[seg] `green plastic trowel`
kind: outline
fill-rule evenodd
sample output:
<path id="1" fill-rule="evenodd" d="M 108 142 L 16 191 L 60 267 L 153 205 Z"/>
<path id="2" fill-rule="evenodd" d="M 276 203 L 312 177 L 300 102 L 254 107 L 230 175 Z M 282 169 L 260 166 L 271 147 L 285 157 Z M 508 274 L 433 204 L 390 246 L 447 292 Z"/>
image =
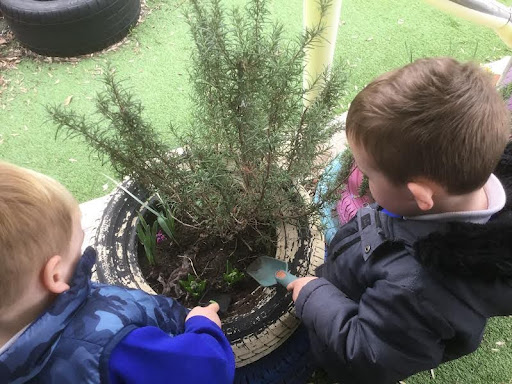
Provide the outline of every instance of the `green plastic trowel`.
<path id="1" fill-rule="evenodd" d="M 287 267 L 287 262 L 285 261 L 265 256 L 260 256 L 247 267 L 247 273 L 257 281 L 261 285 L 266 287 L 274 285 L 278 283 L 285 287 L 298 278 L 294 275 L 290 274 Z"/>

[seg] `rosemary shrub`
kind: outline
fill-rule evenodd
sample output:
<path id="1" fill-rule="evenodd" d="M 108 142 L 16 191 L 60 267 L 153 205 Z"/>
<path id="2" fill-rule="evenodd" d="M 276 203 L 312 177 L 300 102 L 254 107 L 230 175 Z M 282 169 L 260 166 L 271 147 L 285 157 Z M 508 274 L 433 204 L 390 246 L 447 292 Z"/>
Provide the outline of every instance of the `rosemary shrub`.
<path id="1" fill-rule="evenodd" d="M 196 228 L 206 235 L 230 239 L 240 235 L 250 227 L 273 226 L 280 221 L 294 221 L 315 214 L 319 207 L 299 194 L 298 187 L 311 181 L 312 175 L 324 169 L 325 165 L 314 161 L 328 150 L 327 143 L 337 127 L 330 124 L 345 83 L 344 73 L 335 68 L 310 81 L 309 89 L 303 89 L 304 50 L 323 43 L 321 35 L 325 28 L 322 19 L 316 27 L 306 30 L 294 40 L 285 37 L 283 25 L 270 21 L 266 0 L 250 0 L 245 8 L 224 9 L 220 0 L 190 0 L 186 15 L 194 43 L 190 76 L 194 108 L 189 127 L 179 129 L 171 124 L 168 129 L 182 150 L 176 152 L 164 141 L 156 128 L 142 117 L 143 105 L 116 77 L 110 68 L 104 73 L 105 90 L 96 97 L 97 120 L 57 106 L 48 109 L 59 131 L 83 138 L 104 161 L 109 161 L 120 176 L 128 175 L 150 190 L 156 192 L 172 203 L 174 218 L 183 225 Z M 304 98 L 313 87 L 319 90 L 317 98 L 305 107 Z M 338 189 L 334 184 L 325 194 L 324 203 Z M 319 5 L 324 15 L 330 0 L 319 0 Z"/>

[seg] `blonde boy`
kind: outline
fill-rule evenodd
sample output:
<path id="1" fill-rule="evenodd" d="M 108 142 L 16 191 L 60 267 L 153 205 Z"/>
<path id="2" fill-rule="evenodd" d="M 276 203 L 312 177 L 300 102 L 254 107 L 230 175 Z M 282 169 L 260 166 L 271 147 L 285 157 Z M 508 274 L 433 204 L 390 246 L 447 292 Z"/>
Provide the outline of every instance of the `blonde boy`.
<path id="1" fill-rule="evenodd" d="M 198 307 L 189 312 L 174 300 L 165 297 L 148 295 L 142 291 L 91 283 L 91 269 L 95 261 L 95 251 L 90 247 L 81 256 L 81 247 L 84 235 L 80 223 L 80 211 L 77 202 L 65 188 L 54 180 L 41 174 L 0 161 L 0 383 L 166 383 L 203 382 L 224 384 L 232 382 L 234 374 L 234 360 L 230 345 L 221 330 L 217 303 L 205 308 Z"/>

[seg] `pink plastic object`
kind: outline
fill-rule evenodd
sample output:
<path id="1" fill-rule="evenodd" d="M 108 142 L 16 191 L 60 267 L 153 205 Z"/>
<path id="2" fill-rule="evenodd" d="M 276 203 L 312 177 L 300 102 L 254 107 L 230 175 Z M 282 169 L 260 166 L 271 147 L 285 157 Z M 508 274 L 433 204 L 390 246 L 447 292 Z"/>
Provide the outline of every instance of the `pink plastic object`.
<path id="1" fill-rule="evenodd" d="M 363 173 L 355 166 L 354 166 L 348 179 L 346 188 L 341 191 L 341 197 L 336 206 L 339 221 L 341 225 L 345 224 L 355 216 L 358 210 L 366 204 L 371 202 L 371 199 L 366 195 L 359 198 L 359 188 L 363 180 Z"/>

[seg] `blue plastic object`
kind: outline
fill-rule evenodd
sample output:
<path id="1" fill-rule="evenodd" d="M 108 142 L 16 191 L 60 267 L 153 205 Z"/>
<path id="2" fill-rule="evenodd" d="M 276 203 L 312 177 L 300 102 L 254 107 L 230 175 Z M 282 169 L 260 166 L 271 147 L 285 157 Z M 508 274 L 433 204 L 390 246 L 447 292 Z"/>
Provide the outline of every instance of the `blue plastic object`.
<path id="1" fill-rule="evenodd" d="M 314 198 L 314 203 L 319 203 L 322 195 L 324 193 L 328 190 L 329 184 L 334 181 L 341 170 L 342 166 L 341 159 L 341 154 L 336 156 L 326 168 L 317 186 L 317 189 Z M 324 228 L 324 236 L 326 244 L 329 245 L 340 226 L 337 215 L 332 213 L 335 212 L 336 204 L 333 204 L 325 204 L 321 210 L 320 215 L 321 222 Z"/>
<path id="2" fill-rule="evenodd" d="M 275 272 L 275 277 L 277 282 L 285 287 L 286 287 L 292 282 L 298 278 L 294 275 L 286 271 L 282 270 Z"/>
<path id="3" fill-rule="evenodd" d="M 260 256 L 247 267 L 247 273 L 257 281 L 261 286 L 270 286 L 275 285 L 278 283 L 286 287 L 291 282 L 298 278 L 288 272 L 287 263 L 286 261 L 280 260 L 266 256 Z"/>

